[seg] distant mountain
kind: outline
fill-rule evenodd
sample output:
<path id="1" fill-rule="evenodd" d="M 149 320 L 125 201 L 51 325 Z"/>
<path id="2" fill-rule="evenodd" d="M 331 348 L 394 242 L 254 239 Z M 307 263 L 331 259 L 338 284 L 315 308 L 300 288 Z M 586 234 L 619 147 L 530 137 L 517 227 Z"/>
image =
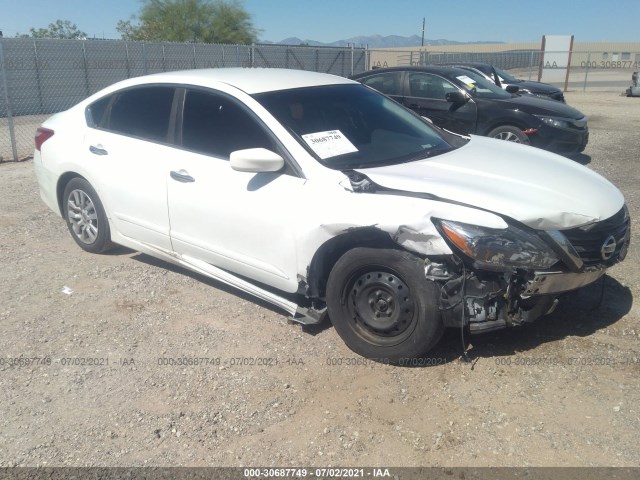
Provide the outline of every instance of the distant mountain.
<path id="1" fill-rule="evenodd" d="M 297 37 L 290 37 L 278 42 L 265 41 L 260 43 L 274 44 L 295 45 L 324 46 L 346 47 L 352 44 L 358 47 L 368 46 L 370 48 L 418 47 L 421 46 L 421 37 L 417 35 L 406 37 L 394 35 L 387 36 L 377 35 L 369 36 L 358 36 L 329 43 L 320 42 L 312 40 L 303 40 Z M 486 41 L 464 42 L 452 41 L 444 39 L 439 39 L 435 40 L 429 39 L 425 39 L 424 44 L 428 46 L 454 45 L 467 44 L 482 44 L 505 43 L 498 41 Z"/>

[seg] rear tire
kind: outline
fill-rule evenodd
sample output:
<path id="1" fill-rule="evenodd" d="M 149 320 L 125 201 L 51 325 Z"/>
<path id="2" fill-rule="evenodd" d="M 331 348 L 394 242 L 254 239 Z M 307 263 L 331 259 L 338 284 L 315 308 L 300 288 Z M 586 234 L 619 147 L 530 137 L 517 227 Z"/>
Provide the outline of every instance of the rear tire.
<path id="1" fill-rule="evenodd" d="M 344 254 L 334 266 L 329 276 L 326 296 L 329 315 L 337 332 L 350 349 L 365 357 L 391 363 L 402 363 L 403 359 L 421 357 L 441 339 L 444 329 L 438 305 L 439 286 L 425 278 L 423 262 L 417 257 L 407 252 L 386 249 L 356 248 Z"/>
<path id="2" fill-rule="evenodd" d="M 520 143 L 526 145 L 530 145 L 530 141 L 527 135 L 522 132 L 519 128 L 512 126 L 505 125 L 496 128 L 489 132 L 488 137 L 502 140 L 509 141 L 516 143 Z"/>
<path id="3" fill-rule="evenodd" d="M 84 178 L 76 177 L 69 181 L 64 191 L 62 201 L 62 211 L 70 233 L 75 242 L 84 250 L 93 253 L 102 253 L 112 248 L 113 244 L 111 243 L 109 223 L 102 204 L 94 188 Z"/>

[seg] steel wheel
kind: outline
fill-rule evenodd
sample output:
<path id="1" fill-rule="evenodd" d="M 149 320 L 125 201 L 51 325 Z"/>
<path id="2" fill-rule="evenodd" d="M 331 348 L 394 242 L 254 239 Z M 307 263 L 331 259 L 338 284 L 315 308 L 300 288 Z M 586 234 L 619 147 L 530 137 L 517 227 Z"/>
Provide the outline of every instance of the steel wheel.
<path id="1" fill-rule="evenodd" d="M 355 248 L 345 253 L 335 264 L 328 278 L 326 297 L 329 316 L 338 334 L 353 351 L 363 356 L 381 361 L 396 363 L 405 359 L 422 355 L 434 346 L 442 335 L 444 329 L 438 305 L 439 287 L 433 282 L 426 280 L 424 273 L 424 261 L 408 252 L 390 249 Z"/>
<path id="2" fill-rule="evenodd" d="M 344 292 L 354 329 L 364 338 L 370 341 L 374 340 L 379 344 L 397 344 L 410 335 L 413 324 L 415 307 L 411 291 L 404 281 L 394 273 L 374 270 L 357 274 L 347 285 Z"/>

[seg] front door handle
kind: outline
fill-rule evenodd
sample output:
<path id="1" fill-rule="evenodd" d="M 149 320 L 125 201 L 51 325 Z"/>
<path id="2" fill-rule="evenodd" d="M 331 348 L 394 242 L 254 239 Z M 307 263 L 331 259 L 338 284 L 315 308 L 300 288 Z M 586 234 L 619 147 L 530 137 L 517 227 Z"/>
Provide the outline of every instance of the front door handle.
<path id="1" fill-rule="evenodd" d="M 105 149 L 101 146 L 93 146 L 92 144 L 89 148 L 90 152 L 96 155 L 103 156 L 108 154 L 107 150 Z"/>
<path id="2" fill-rule="evenodd" d="M 180 169 L 182 170 L 176 171 L 171 171 L 170 174 L 171 178 L 172 178 L 177 181 L 184 183 L 188 183 L 195 182 L 195 179 L 191 176 L 190 176 L 186 170 Z"/>

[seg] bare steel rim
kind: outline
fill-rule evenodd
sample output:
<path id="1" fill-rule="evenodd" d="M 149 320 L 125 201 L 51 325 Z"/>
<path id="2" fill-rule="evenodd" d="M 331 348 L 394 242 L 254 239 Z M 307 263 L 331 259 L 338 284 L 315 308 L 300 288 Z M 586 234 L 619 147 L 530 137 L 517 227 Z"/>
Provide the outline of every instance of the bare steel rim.
<path id="1" fill-rule="evenodd" d="M 353 275 L 343 291 L 343 295 L 349 314 L 352 329 L 362 338 L 375 345 L 382 346 L 391 346 L 400 343 L 408 338 L 416 327 L 417 317 L 415 301 L 408 285 L 396 274 L 392 272 L 373 269 L 362 269 Z"/>
<path id="2" fill-rule="evenodd" d="M 494 138 L 498 139 L 512 142 L 517 143 L 522 143 L 521 139 L 515 133 L 507 131 L 503 131 L 494 135 Z"/>
<path id="3" fill-rule="evenodd" d="M 82 190 L 76 189 L 69 193 L 67 204 L 67 216 L 73 231 L 77 238 L 83 243 L 90 245 L 96 241 L 98 234 L 98 217 L 94 203 L 87 193 Z"/>

